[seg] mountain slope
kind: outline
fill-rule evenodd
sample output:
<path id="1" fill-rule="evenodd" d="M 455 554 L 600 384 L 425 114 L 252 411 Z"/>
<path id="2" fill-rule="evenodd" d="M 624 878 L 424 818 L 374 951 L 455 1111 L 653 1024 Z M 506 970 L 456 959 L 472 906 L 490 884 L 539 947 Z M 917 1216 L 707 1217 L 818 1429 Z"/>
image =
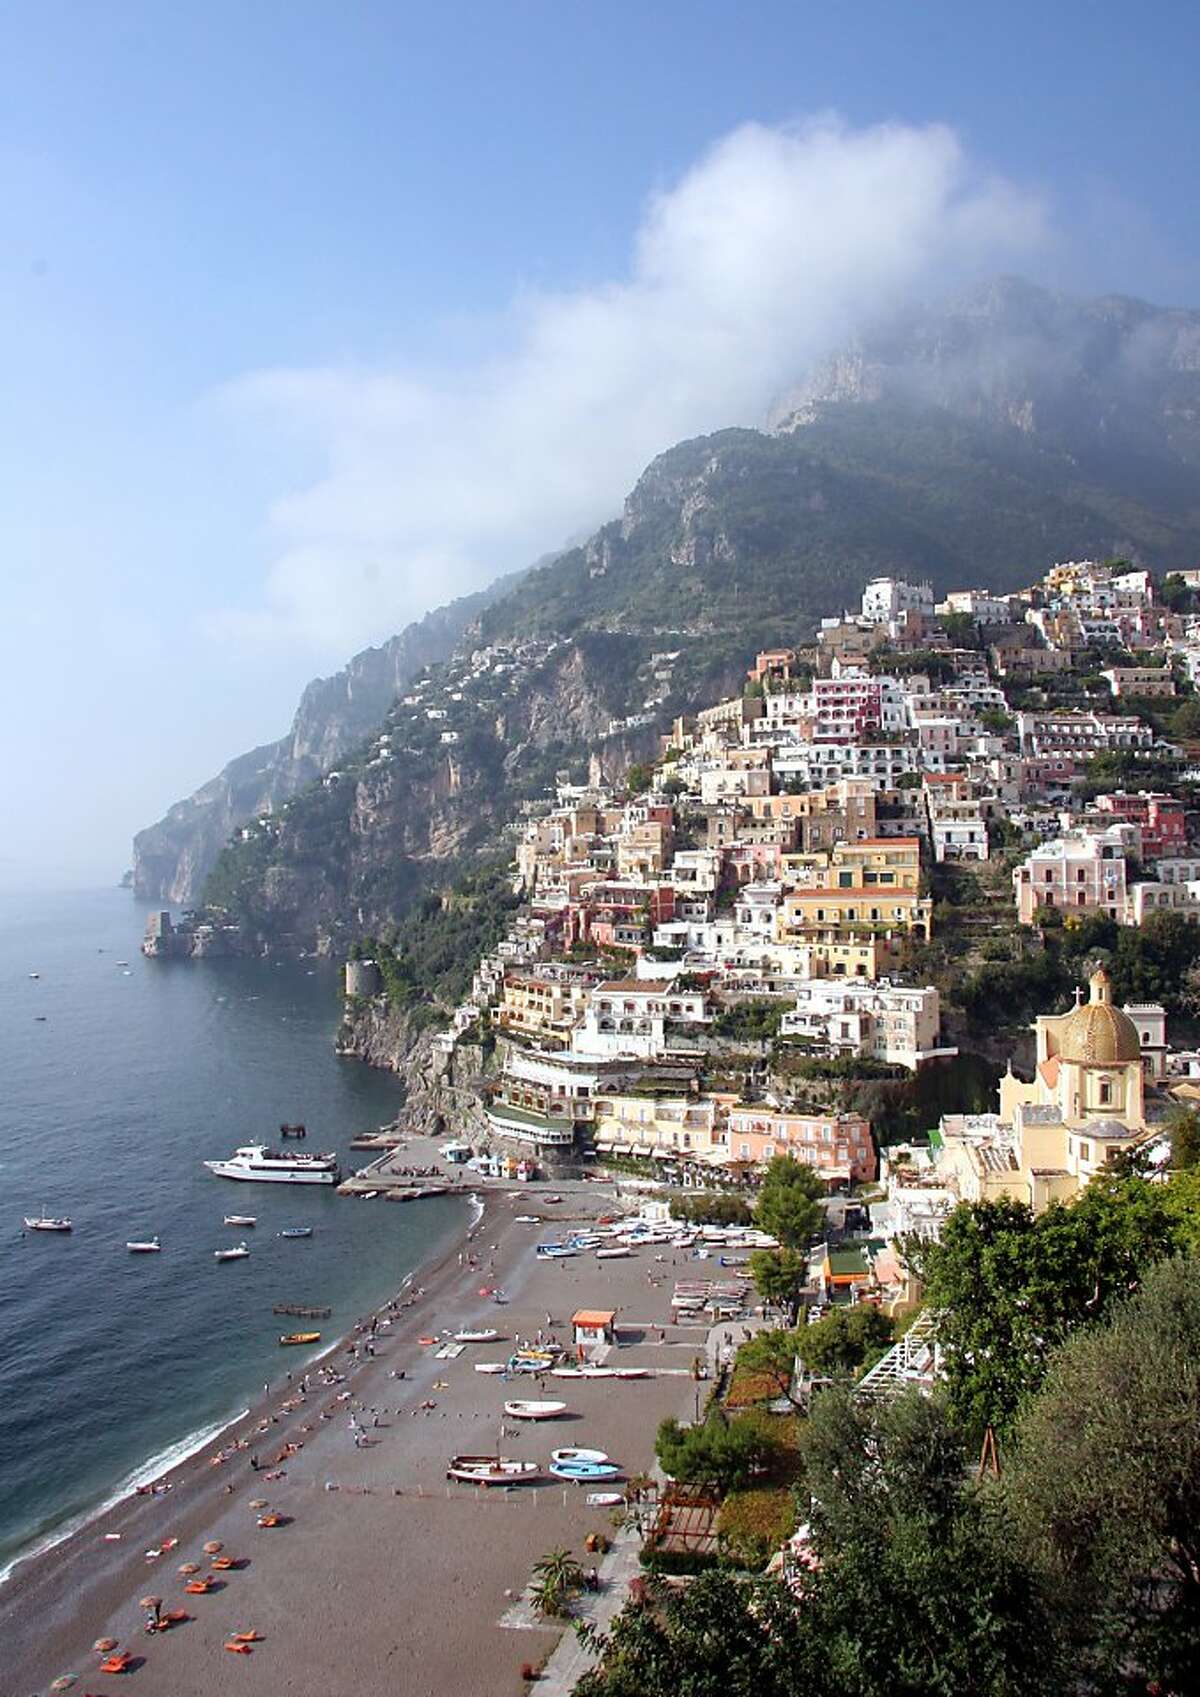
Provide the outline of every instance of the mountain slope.
<path id="1" fill-rule="evenodd" d="M 174 804 L 160 821 L 135 835 L 133 847 L 133 890 L 142 899 L 188 905 L 199 902 L 204 882 L 233 831 L 262 812 L 274 810 L 332 766 L 382 720 L 395 697 L 422 668 L 451 654 L 464 629 L 503 585 L 499 585 L 436 610 L 378 647 L 359 652 L 337 675 L 312 681 L 306 688 L 286 737 L 235 758 L 215 777 L 190 796 Z"/>
<path id="2" fill-rule="evenodd" d="M 565 643 L 550 669 L 576 667 L 575 687 L 546 680 L 540 665 L 519 669 L 521 691 L 461 712 L 465 745 L 438 755 L 446 775 L 395 772 L 384 804 L 377 804 L 368 753 L 354 767 L 361 805 L 342 813 L 345 796 L 308 806 L 327 821 L 315 836 L 288 827 L 227 858 L 219 887 L 265 936 L 275 927 L 293 937 L 327 935 L 365 902 L 377 924 L 405 902 L 417 859 L 426 880 L 443 857 L 473 850 L 509 807 L 550 782 L 553 760 L 576 761 L 599 724 L 631 715 L 663 722 L 735 677 L 756 643 L 802 637 L 816 618 L 854 602 L 865 579 L 880 572 L 919 573 L 940 589 L 974 584 L 1009 590 L 1030 583 L 1056 558 L 1123 553 L 1162 571 L 1200 560 L 1200 315 L 1121 300 L 1078 302 L 1007 279 L 879 331 L 812 376 L 790 398 L 773 431 L 729 430 L 676 445 L 647 467 L 617 518 L 586 542 L 507 584 L 436 614 L 307 693 L 291 737 L 242 759 L 137 841 L 140 893 L 188 901 L 231 828 L 298 791 L 322 769 L 341 763 L 427 663 L 448 660 L 465 676 L 471 652 L 488 644 Z M 581 639 L 591 632 L 619 635 L 602 678 Z M 464 824 L 445 789 L 451 770 L 474 811 Z M 342 870 L 312 882 L 318 838 Z M 677 654 L 664 681 L 650 659 L 655 650 Z M 427 754 L 408 717 L 397 731 Z"/>

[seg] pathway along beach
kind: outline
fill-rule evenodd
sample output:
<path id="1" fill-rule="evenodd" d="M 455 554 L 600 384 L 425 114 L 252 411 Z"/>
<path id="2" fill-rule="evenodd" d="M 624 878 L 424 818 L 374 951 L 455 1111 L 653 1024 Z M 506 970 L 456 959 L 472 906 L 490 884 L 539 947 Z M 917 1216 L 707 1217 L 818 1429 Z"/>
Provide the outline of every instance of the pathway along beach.
<path id="1" fill-rule="evenodd" d="M 505 1359 L 514 1337 L 532 1338 L 551 1314 L 559 1341 L 570 1341 L 569 1316 L 579 1307 L 614 1307 L 630 1341 L 619 1350 L 621 1364 L 651 1366 L 654 1375 L 643 1380 L 560 1381 L 555 1386 L 571 1413 L 557 1421 L 508 1425 L 502 1453 L 547 1464 L 551 1448 L 569 1444 L 603 1448 L 631 1475 L 651 1467 L 656 1424 L 668 1414 L 691 1417 L 697 1400 L 691 1362 L 705 1347 L 702 1327 L 671 1325 L 672 1251 L 662 1263 L 646 1248 L 626 1260 L 537 1261 L 532 1249 L 547 1227 L 516 1223 L 518 1213 L 542 1214 L 546 1222 L 590 1219 L 612 1207 L 612 1190 L 596 1183 L 481 1190 L 486 1206 L 469 1239 L 417 1274 L 396 1308 L 384 1307 L 371 1359 L 357 1333 L 322 1360 L 347 1378 L 327 1389 L 311 1369 L 307 1398 L 298 1400 L 299 1352 L 280 1350 L 268 1401 L 169 1476 L 171 1490 L 129 1498 L 52 1550 L 21 1565 L 0 1592 L 7 1689 L 26 1697 L 64 1674 L 77 1674 L 80 1694 L 129 1689 L 146 1697 L 211 1697 L 228 1691 L 330 1697 L 394 1689 L 410 1697 L 509 1697 L 523 1689 L 520 1666 L 544 1658 L 563 1629 L 501 1627 L 537 1558 L 559 1544 L 581 1553 L 587 1531 L 610 1531 L 606 1510 L 586 1508 L 586 1490 L 550 1480 L 508 1491 L 446 1483 L 445 1464 L 453 1452 L 496 1453 L 506 1397 L 538 1394 L 529 1383 L 474 1372 L 475 1361 Z M 219 1589 L 189 1597 L 178 1567 L 191 1560 L 212 1571 L 201 1545 L 215 1538 L 246 1565 L 218 1575 Z M 456 1360 L 439 1360 L 417 1340 L 466 1326 L 495 1326 L 504 1341 L 468 1345 Z M 192 1617 L 166 1634 L 146 1635 L 138 1599 L 150 1592 Z M 110 1636 L 142 1661 L 134 1675 L 101 1676 L 92 1644 Z M 224 1652 L 231 1634 L 252 1629 L 262 1636 L 248 1656 Z M 284 1523 L 264 1530 L 251 1503 L 265 1499 Z M 503 1306 L 478 1292 L 493 1282 L 509 1297 Z M 547 1193 L 563 1195 L 558 1207 L 539 1201 Z M 247 1445 L 215 1464 L 236 1439 Z"/>

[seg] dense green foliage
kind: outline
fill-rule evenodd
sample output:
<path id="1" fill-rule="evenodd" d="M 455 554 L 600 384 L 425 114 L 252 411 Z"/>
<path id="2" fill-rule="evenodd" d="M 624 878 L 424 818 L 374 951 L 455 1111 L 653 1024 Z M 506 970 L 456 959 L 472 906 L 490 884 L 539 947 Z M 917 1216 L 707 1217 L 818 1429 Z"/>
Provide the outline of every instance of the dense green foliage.
<path id="1" fill-rule="evenodd" d="M 756 1250 L 750 1256 L 749 1271 L 763 1304 L 782 1310 L 790 1322 L 794 1322 L 808 1278 L 808 1255 L 801 1251 L 786 1247 L 776 1250 Z"/>
<path id="2" fill-rule="evenodd" d="M 377 960 L 387 997 L 397 1008 L 432 1002 L 450 1006 L 461 998 L 469 987 L 478 961 L 502 939 L 517 904 L 506 867 L 495 866 L 462 876 L 450 891 L 424 897 L 412 908 L 387 939 L 359 939 L 350 952 Z"/>
<path id="3" fill-rule="evenodd" d="M 769 1042 L 778 1036 L 781 1020 L 787 1006 L 779 997 L 750 999 L 734 1003 L 722 1009 L 713 1020 L 711 1028 L 714 1035 L 742 1042 Z"/>
<path id="4" fill-rule="evenodd" d="M 1043 1389 L 1022 1421 L 1004 1495 L 1020 1540 L 1031 1559 L 1046 1572 L 1082 1664 L 1100 1689 L 1117 1687 L 1116 1670 L 1130 1664 L 1166 1693 L 1200 1690 L 1200 1264 L 1176 1259 L 1151 1269 L 1141 1290 L 1113 1306 L 1107 1326 L 1091 1328 L 1071 1340 L 1052 1361 Z"/>
<path id="5" fill-rule="evenodd" d="M 1181 912 L 1151 912 L 1139 927 L 1121 926 L 1106 915 L 1092 914 L 1080 920 L 1047 926 L 1043 939 L 1023 938 L 1010 958 L 986 963 L 969 975 L 957 993 L 973 1027 L 982 1033 L 1032 1020 L 1037 1014 L 1067 1006 L 1074 990 L 1100 962 L 1106 965 L 1112 977 L 1114 1002 L 1160 1001 L 1174 1017 L 1189 1012 L 1187 974 L 1200 963 L 1200 931 Z"/>
<path id="6" fill-rule="evenodd" d="M 665 1420 L 659 1426 L 655 1444 L 656 1455 L 665 1473 L 680 1481 L 715 1484 L 722 1492 L 747 1488 L 756 1474 L 767 1466 L 777 1446 L 768 1426 L 748 1415 L 729 1422 L 715 1410 L 702 1424 L 684 1427 L 673 1417 Z"/>
<path id="7" fill-rule="evenodd" d="M 836 1309 L 815 1323 L 799 1328 L 794 1337 L 795 1351 L 811 1374 L 831 1378 L 853 1376 L 878 1359 L 894 1343 L 895 1329 L 893 1322 L 872 1304 L 863 1303 Z"/>
<path id="8" fill-rule="evenodd" d="M 604 1662 L 575 1689 L 586 1697 L 881 1697 L 1030 1697 L 1031 1692 L 1062 1690 L 1061 1640 L 1035 1572 L 1015 1559 L 984 1497 L 963 1484 L 965 1450 L 939 1405 L 914 1396 L 876 1410 L 831 1391 L 818 1400 L 804 1435 L 805 1489 L 817 1566 L 798 1575 L 799 1600 L 781 1584 L 708 1574 L 658 1608 L 627 1607 L 604 1646 Z"/>
<path id="9" fill-rule="evenodd" d="M 777 1239 L 782 1247 L 793 1250 L 806 1248 L 820 1228 L 824 1217 L 818 1198 L 824 1194 L 824 1184 L 815 1169 L 789 1156 L 776 1156 L 767 1164 L 755 1209 L 755 1221 L 761 1229 Z"/>
<path id="10" fill-rule="evenodd" d="M 1181 1240 L 1165 1187 L 1121 1166 L 1097 1178 L 1069 1205 L 1054 1205 L 1036 1217 L 1026 1204 L 1005 1200 L 958 1206 L 944 1225 L 939 1243 L 908 1245 L 908 1256 L 923 1278 L 927 1304 L 939 1313 L 938 1331 L 950 1408 L 965 1428 L 978 1433 L 989 1425 L 1001 1430 L 1012 1424 L 1023 1400 L 1041 1383 L 1054 1350 L 1079 1328 L 1100 1319 L 1110 1304 L 1134 1287 L 1143 1269 L 1173 1252 Z"/>
<path id="11" fill-rule="evenodd" d="M 752 1217 L 751 1205 L 744 1197 L 726 1192 L 700 1192 L 693 1191 L 681 1194 L 672 1193 L 669 1198 L 672 1218 L 694 1224 L 748 1225 Z"/>

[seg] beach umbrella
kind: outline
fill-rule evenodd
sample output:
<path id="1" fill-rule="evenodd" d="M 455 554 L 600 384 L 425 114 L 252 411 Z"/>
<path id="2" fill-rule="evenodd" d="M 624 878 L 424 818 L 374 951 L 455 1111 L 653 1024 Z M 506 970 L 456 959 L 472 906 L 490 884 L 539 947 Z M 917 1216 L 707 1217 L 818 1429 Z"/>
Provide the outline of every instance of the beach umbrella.
<path id="1" fill-rule="evenodd" d="M 213 1539 L 205 1542 L 202 1547 L 204 1553 L 212 1555 L 220 1553 L 224 1546 L 220 1540 Z"/>
<path id="2" fill-rule="evenodd" d="M 105 1654 L 117 1648 L 118 1639 L 111 1637 L 101 1637 L 96 1640 L 93 1645 L 93 1651 L 100 1653 Z"/>
<path id="3" fill-rule="evenodd" d="M 49 1688 L 50 1692 L 66 1692 L 76 1683 L 78 1675 L 66 1674 L 52 1681 Z"/>
<path id="4" fill-rule="evenodd" d="M 147 1595 L 139 1600 L 139 1607 L 152 1610 L 161 1606 L 162 1598 L 154 1595 Z"/>
<path id="5" fill-rule="evenodd" d="M 257 1511 L 266 1507 L 268 1500 L 262 1498 L 250 1499 L 249 1505 L 252 1509 Z"/>
<path id="6" fill-rule="evenodd" d="M 188 1561 L 180 1565 L 178 1572 L 181 1576 L 190 1576 L 200 1571 L 200 1564 Z"/>

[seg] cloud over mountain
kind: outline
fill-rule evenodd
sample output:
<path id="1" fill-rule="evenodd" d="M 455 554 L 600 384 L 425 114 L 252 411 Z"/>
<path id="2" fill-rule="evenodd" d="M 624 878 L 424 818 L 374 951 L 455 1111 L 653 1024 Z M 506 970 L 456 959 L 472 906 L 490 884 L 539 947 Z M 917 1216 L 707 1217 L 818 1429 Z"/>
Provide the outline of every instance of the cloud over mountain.
<path id="1" fill-rule="evenodd" d="M 1035 252 L 1048 239 L 1040 197 L 978 170 L 950 129 L 892 124 L 857 130 L 827 117 L 787 127 L 743 126 L 722 139 L 677 182 L 649 199 L 625 277 L 571 292 L 524 294 L 507 308 L 493 354 L 466 367 L 370 369 L 352 365 L 256 372 L 231 385 L 221 397 L 278 464 L 281 442 L 297 450 L 293 484 L 271 504 L 262 593 L 248 606 L 213 615 L 222 633 L 254 643 L 284 641 L 330 659 L 384 636 L 421 612 L 527 561 L 611 514 L 648 459 L 680 438 L 732 424 L 756 424 L 792 380 L 859 328 L 914 297 Z"/>

